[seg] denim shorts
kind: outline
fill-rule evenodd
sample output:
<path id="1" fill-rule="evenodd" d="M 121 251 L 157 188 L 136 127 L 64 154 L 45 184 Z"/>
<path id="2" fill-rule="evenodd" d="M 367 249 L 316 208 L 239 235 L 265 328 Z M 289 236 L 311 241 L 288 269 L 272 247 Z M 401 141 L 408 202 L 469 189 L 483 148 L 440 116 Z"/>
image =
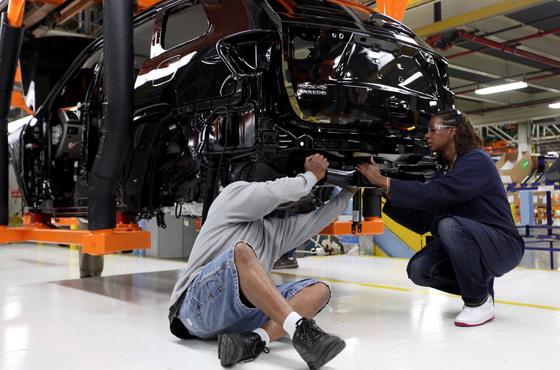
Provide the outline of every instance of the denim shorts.
<path id="1" fill-rule="evenodd" d="M 247 306 L 241 302 L 237 269 L 234 260 L 234 246 L 219 255 L 206 265 L 202 269 L 188 287 L 186 294 L 178 313 L 178 317 L 191 335 L 201 338 L 215 338 L 218 334 L 226 332 L 248 332 L 260 327 L 270 319 L 257 308 Z M 276 287 L 287 301 L 302 289 L 319 282 L 313 279 L 304 279 L 304 280 L 283 284 Z"/>

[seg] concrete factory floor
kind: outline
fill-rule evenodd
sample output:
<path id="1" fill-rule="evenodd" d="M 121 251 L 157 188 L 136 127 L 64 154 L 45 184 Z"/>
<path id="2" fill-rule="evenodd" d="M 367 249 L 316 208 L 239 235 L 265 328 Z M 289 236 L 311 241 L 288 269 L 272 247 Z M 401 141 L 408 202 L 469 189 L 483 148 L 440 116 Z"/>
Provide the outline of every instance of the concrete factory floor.
<path id="1" fill-rule="evenodd" d="M 496 320 L 478 328 L 458 328 L 453 325 L 453 319 L 463 305 L 459 298 L 415 286 L 405 277 L 406 260 L 350 256 L 302 258 L 299 269 L 275 272 L 272 277 L 278 283 L 308 276 L 319 278 L 329 283 L 333 291 L 332 303 L 317 317 L 318 324 L 327 331 L 338 334 L 346 340 L 347 348 L 324 368 L 331 369 L 490 369 L 540 369 L 555 366 L 560 340 L 560 274 L 556 271 L 518 269 L 496 281 Z M 180 340 L 169 334 L 167 320 L 168 299 L 176 278 L 184 263 L 123 255 L 106 256 L 104 277 L 78 280 L 78 254 L 68 248 L 22 244 L 0 246 L 0 370 L 29 369 L 135 369 L 219 369 L 216 341 Z M 287 339 L 270 345 L 271 351 L 252 362 L 238 365 L 233 369 L 307 369 Z"/>

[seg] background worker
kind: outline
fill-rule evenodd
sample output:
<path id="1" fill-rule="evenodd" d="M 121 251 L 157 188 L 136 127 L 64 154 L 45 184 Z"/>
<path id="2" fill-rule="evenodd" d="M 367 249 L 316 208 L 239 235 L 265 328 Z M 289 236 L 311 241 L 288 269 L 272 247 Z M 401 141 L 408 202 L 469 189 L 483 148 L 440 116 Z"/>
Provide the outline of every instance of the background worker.
<path id="1" fill-rule="evenodd" d="M 382 176 L 377 166 L 372 159 L 370 164 L 361 164 L 356 167 L 371 183 L 381 187 L 390 199 L 384 208 L 385 213 L 399 223 L 421 234 L 431 230 L 435 238 L 411 259 L 407 268 L 409 278 L 418 285 L 430 287 L 449 293 L 461 295 L 465 304 L 463 309 L 454 321 L 457 326 L 477 326 L 494 319 L 494 298 L 493 281 L 518 265 L 524 253 L 524 243 L 515 226 L 502 181 L 492 159 L 481 150 L 482 141 L 475 131 L 468 117 L 456 111 L 451 111 L 437 114 L 431 118 L 426 139 L 429 149 L 436 153 L 443 167 L 434 178 L 426 182 L 397 180 Z"/>
<path id="2" fill-rule="evenodd" d="M 330 290 L 326 284 L 310 279 L 293 282 L 275 287 L 268 275 L 274 263 L 279 257 L 319 232 L 342 213 L 355 190 L 343 191 L 335 198 L 313 212 L 282 218 L 268 217 L 280 204 L 296 201 L 309 194 L 316 182 L 325 176 L 329 163 L 323 156 L 316 154 L 307 158 L 304 165 L 305 173 L 292 178 L 284 178 L 267 182 L 236 182 L 226 186 L 210 207 L 207 218 L 196 240 L 189 260 L 172 293 L 170 310 L 171 332 L 181 338 L 218 338 L 218 353 L 222 366 L 230 366 L 240 361 L 252 360 L 266 349 L 266 344 L 288 334 L 292 340 L 292 344 L 311 369 L 317 369 L 335 357 L 345 346 L 344 341 L 321 330 L 312 319 L 330 300 Z"/>

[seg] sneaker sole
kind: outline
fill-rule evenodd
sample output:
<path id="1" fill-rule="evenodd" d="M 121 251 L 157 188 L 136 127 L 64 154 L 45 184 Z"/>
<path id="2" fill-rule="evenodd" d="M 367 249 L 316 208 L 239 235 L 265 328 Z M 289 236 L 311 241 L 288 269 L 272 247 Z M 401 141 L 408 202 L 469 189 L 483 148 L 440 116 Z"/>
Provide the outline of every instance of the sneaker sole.
<path id="1" fill-rule="evenodd" d="M 331 344 L 331 346 L 324 352 L 326 352 L 326 356 L 319 361 L 321 362 L 318 362 L 311 364 L 308 363 L 310 370 L 315 370 L 320 368 L 326 364 L 330 361 L 335 357 L 345 348 L 346 344 L 343 340 L 341 340 Z"/>
<path id="2" fill-rule="evenodd" d="M 489 322 L 493 320 L 495 318 L 493 315 L 493 317 L 481 323 L 474 324 L 470 324 L 461 322 L 455 322 L 455 326 L 460 327 L 474 327 L 484 325 L 484 324 Z"/>
<path id="3" fill-rule="evenodd" d="M 300 266 L 298 265 L 289 265 L 285 266 L 275 266 L 272 268 L 276 270 L 281 269 L 296 269 Z"/>
<path id="4" fill-rule="evenodd" d="M 222 366 L 226 367 L 234 365 L 235 364 L 231 362 L 232 353 L 230 353 L 226 352 L 226 348 L 229 347 L 233 348 L 233 345 L 231 346 L 228 345 L 232 342 L 228 335 L 220 334 L 218 336 L 218 357 Z M 228 360 L 230 361 L 225 361 Z"/>

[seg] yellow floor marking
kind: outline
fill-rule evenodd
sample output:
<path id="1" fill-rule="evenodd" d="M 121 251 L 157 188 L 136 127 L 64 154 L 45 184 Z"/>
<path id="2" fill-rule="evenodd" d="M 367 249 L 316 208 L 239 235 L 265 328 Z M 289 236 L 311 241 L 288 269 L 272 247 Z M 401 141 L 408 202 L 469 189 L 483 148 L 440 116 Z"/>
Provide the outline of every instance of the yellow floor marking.
<path id="1" fill-rule="evenodd" d="M 436 294 L 451 297 L 456 297 L 458 296 L 436 291 L 424 290 L 409 288 L 399 287 L 369 283 L 356 282 L 352 281 L 337 279 L 313 276 L 311 275 L 299 274 L 276 271 L 271 272 L 278 275 L 289 276 L 297 278 L 312 278 L 323 281 L 328 282 L 361 286 L 371 288 L 395 291 L 420 294 Z M 495 303 L 520 307 L 531 308 L 560 312 L 560 307 L 519 302 L 500 300 L 496 300 Z"/>
<path id="2" fill-rule="evenodd" d="M 338 254 L 336 255 L 323 255 L 319 256 L 315 255 L 312 255 L 313 258 L 337 258 L 348 257 L 371 258 L 375 258 L 380 259 L 380 258 L 396 260 L 411 260 L 407 257 L 388 257 L 369 255 L 354 255 Z M 532 267 L 522 266 L 518 266 L 514 269 L 527 270 L 545 271 L 547 272 L 560 273 L 560 269 L 555 269 Z"/>

